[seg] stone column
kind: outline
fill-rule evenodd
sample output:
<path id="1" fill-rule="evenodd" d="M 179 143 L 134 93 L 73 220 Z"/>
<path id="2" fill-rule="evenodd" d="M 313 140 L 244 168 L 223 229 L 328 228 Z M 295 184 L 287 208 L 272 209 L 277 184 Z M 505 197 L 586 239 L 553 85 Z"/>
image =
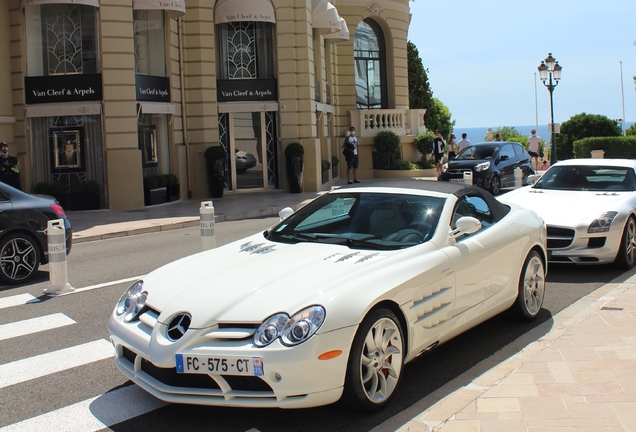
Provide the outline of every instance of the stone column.
<path id="1" fill-rule="evenodd" d="M 14 128 L 15 118 L 13 112 L 11 80 L 11 68 L 6 66 L 11 64 L 10 43 L 9 0 L 0 0 L 0 64 L 5 66 L 0 68 L 0 141 L 5 141 L 11 144 L 14 142 Z M 14 145 L 11 150 L 15 150 Z"/>

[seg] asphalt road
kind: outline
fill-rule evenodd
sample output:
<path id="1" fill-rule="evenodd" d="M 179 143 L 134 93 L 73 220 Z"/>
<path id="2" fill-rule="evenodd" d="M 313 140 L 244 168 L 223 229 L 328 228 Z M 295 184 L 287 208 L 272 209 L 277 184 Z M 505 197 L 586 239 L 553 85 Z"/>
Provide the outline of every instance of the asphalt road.
<path id="1" fill-rule="evenodd" d="M 6 432 L 3 427 L 50 413 L 43 421 L 41 429 L 24 426 L 9 430 L 99 430 L 88 424 L 78 429 L 79 414 L 74 410 L 84 402 L 94 415 L 116 431 L 135 431 L 142 430 L 165 431 L 185 430 L 192 431 L 350 431 L 389 430 L 386 422 L 502 348 L 541 322 L 548 320 L 564 308 L 608 282 L 622 282 L 636 271 L 624 272 L 606 266 L 592 267 L 550 266 L 544 310 L 537 321 L 523 325 L 497 316 L 406 366 L 401 386 L 392 404 L 383 411 L 373 414 L 350 412 L 338 405 L 302 410 L 235 409 L 179 405 L 167 405 L 140 415 L 137 409 L 145 394 L 125 378 L 116 368 L 112 356 L 47 374 L 52 366 L 47 354 L 79 346 L 79 352 L 65 355 L 70 363 L 87 351 L 96 356 L 95 344 L 108 338 L 106 323 L 119 296 L 130 285 L 130 281 L 108 284 L 142 275 L 170 261 L 200 251 L 201 245 L 198 227 L 164 232 L 79 244 L 75 245 L 68 261 L 70 282 L 75 288 L 96 287 L 56 298 L 41 296 L 42 290 L 47 284 L 47 273 L 43 271 L 35 283 L 20 287 L 0 287 L 0 300 L 31 294 L 36 299 L 29 303 L 0 309 L 0 432 Z M 217 246 L 263 229 L 276 222 L 276 218 L 217 223 Z M 28 327 L 27 320 L 62 315 L 71 319 L 74 323 L 11 337 L 5 335 Z M 19 380 L 20 374 L 36 374 L 35 378 Z M 130 418 L 122 422 L 112 421 L 119 418 Z M 66 419 L 67 425 L 57 423 Z"/>

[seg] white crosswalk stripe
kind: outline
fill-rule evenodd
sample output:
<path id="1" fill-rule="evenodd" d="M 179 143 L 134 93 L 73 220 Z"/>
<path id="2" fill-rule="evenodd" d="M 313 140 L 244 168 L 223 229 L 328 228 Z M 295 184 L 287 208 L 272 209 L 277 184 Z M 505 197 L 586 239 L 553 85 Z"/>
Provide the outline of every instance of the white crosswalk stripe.
<path id="1" fill-rule="evenodd" d="M 53 430 L 60 432 L 70 432 L 81 431 L 86 432 L 97 431 L 154 410 L 167 404 L 155 398 L 137 386 L 132 385 L 50 412 L 24 421 L 0 428 L 0 432 L 15 432 L 19 431 L 40 432 L 49 432 Z"/>
<path id="2" fill-rule="evenodd" d="M 58 313 L 49 315 L 11 323 L 2 325 L 0 325 L 0 341 L 12 338 L 26 335 L 57 328 L 77 323 L 62 313 Z"/>
<path id="3" fill-rule="evenodd" d="M 0 309 L 21 305 L 29 303 L 40 302 L 40 300 L 30 294 L 19 294 L 21 295 L 9 296 L 11 297 L 0 298 Z"/>
<path id="4" fill-rule="evenodd" d="M 104 339 L 95 341 L 48 353 L 5 364 L 0 366 L 0 388 L 2 388 L 26 381 L 108 358 L 114 356 L 114 350 L 112 344 Z"/>

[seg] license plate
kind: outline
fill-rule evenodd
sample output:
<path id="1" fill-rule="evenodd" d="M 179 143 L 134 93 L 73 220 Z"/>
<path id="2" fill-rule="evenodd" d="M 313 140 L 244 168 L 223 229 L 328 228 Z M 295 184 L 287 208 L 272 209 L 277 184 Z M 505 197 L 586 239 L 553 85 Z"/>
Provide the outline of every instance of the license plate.
<path id="1" fill-rule="evenodd" d="M 234 375 L 263 376 L 263 365 L 260 357 L 213 357 L 176 354 L 176 369 L 178 373 L 195 374 Z"/>
<path id="2" fill-rule="evenodd" d="M 451 177 L 450 182 L 459 183 L 464 183 L 464 182 L 463 178 L 458 179 L 454 179 L 452 178 Z"/>

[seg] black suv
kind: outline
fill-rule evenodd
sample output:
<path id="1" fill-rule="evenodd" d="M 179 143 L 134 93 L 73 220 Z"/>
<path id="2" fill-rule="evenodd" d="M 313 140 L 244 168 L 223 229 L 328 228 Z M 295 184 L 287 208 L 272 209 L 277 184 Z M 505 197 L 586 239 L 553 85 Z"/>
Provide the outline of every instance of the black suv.
<path id="1" fill-rule="evenodd" d="M 485 142 L 473 144 L 465 148 L 453 159 L 443 165 L 443 170 L 440 180 L 454 182 L 463 182 L 464 172 L 471 171 L 473 175 L 473 184 L 488 190 L 494 195 L 500 194 L 502 188 L 514 187 L 515 181 L 515 168 L 519 167 L 522 171 L 522 184 L 526 184 L 527 177 L 535 172 L 532 166 L 530 156 L 521 144 L 514 142 Z"/>

